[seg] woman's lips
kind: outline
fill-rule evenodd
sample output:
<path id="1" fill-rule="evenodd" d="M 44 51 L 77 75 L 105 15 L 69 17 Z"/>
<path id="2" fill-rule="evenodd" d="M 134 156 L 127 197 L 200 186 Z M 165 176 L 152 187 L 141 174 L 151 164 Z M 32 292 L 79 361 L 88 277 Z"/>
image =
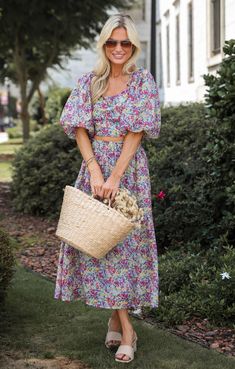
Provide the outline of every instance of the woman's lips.
<path id="1" fill-rule="evenodd" d="M 118 59 L 124 58 L 122 57 L 125 55 L 117 55 L 113 54 L 114 57 Z"/>

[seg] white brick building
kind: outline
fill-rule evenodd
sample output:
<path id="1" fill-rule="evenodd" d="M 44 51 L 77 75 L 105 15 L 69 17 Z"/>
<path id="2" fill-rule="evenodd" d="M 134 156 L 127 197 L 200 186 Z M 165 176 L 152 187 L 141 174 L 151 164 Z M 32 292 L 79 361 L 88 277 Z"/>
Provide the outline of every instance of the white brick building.
<path id="1" fill-rule="evenodd" d="M 159 87 L 161 101 L 165 104 L 175 104 L 180 102 L 193 101 L 203 101 L 206 88 L 204 84 L 203 74 L 214 73 L 218 67 L 223 57 L 223 49 L 224 41 L 235 37 L 235 0 L 157 0 L 157 6 L 157 80 Z"/>

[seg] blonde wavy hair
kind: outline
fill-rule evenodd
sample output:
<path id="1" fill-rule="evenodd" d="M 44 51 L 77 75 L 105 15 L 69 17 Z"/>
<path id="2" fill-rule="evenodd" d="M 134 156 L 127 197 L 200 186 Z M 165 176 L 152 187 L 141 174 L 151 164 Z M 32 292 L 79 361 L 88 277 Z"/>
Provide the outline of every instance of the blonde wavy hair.
<path id="1" fill-rule="evenodd" d="M 105 53 L 104 44 L 111 34 L 114 29 L 122 27 L 126 29 L 128 37 L 131 42 L 134 46 L 132 55 L 123 66 L 123 74 L 131 74 L 137 68 L 135 63 L 141 51 L 140 40 L 134 23 L 132 19 L 129 15 L 120 14 L 116 14 L 109 17 L 102 29 L 97 44 L 98 60 L 96 65 L 93 70 L 94 74 L 95 74 L 91 82 L 91 87 L 92 103 L 95 103 L 104 92 L 106 91 L 108 78 L 111 70 L 111 66 L 110 62 Z"/>

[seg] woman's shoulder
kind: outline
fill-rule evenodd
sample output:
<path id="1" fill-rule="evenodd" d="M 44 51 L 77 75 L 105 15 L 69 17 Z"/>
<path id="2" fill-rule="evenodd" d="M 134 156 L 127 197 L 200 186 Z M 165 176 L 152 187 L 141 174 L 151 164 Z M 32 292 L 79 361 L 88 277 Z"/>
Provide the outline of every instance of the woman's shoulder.
<path id="1" fill-rule="evenodd" d="M 150 82 L 154 81 L 154 79 L 150 71 L 144 67 L 142 66 L 140 67 L 139 67 L 133 72 L 134 76 L 134 80 L 139 84 L 139 83 L 141 84 L 145 82 Z"/>
<path id="2" fill-rule="evenodd" d="M 77 78 L 77 84 L 82 85 L 89 85 L 89 82 L 90 84 L 92 78 L 94 75 L 94 71 L 92 70 L 93 71 L 86 72 L 82 74 L 82 75 Z"/>

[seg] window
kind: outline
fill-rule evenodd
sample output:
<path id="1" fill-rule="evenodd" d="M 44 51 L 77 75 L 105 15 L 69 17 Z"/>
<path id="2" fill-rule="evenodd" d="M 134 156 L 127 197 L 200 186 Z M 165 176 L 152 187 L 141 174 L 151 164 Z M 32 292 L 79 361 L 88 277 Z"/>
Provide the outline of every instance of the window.
<path id="1" fill-rule="evenodd" d="M 137 63 L 139 67 L 141 66 L 145 68 L 147 68 L 147 42 L 143 41 L 142 43 L 141 41 L 141 48 L 142 50 L 137 62 Z"/>
<path id="2" fill-rule="evenodd" d="M 211 50 L 213 55 L 220 53 L 221 49 L 221 1 L 219 0 L 211 0 Z"/>
<path id="3" fill-rule="evenodd" d="M 179 14 L 177 14 L 176 17 L 176 83 L 179 84 L 180 82 L 180 27 L 179 18 Z"/>
<path id="4" fill-rule="evenodd" d="M 166 49 L 167 57 L 167 84 L 170 85 L 170 28 L 169 24 L 167 24 L 166 29 L 166 45 L 167 51 Z"/>
<path id="5" fill-rule="evenodd" d="M 162 87 L 163 86 L 162 75 L 162 51 L 161 32 L 159 32 L 158 37 L 158 54 L 157 56 L 159 69 L 158 76 L 158 83 L 159 87 Z"/>
<path id="6" fill-rule="evenodd" d="M 145 22 L 146 18 L 146 6 L 145 1 L 147 0 L 142 0 L 142 20 L 144 20 Z"/>
<path id="7" fill-rule="evenodd" d="M 194 76 L 194 59 L 193 40 L 193 10 L 192 3 L 191 1 L 188 5 L 188 76 L 189 80 L 192 80 Z"/>

